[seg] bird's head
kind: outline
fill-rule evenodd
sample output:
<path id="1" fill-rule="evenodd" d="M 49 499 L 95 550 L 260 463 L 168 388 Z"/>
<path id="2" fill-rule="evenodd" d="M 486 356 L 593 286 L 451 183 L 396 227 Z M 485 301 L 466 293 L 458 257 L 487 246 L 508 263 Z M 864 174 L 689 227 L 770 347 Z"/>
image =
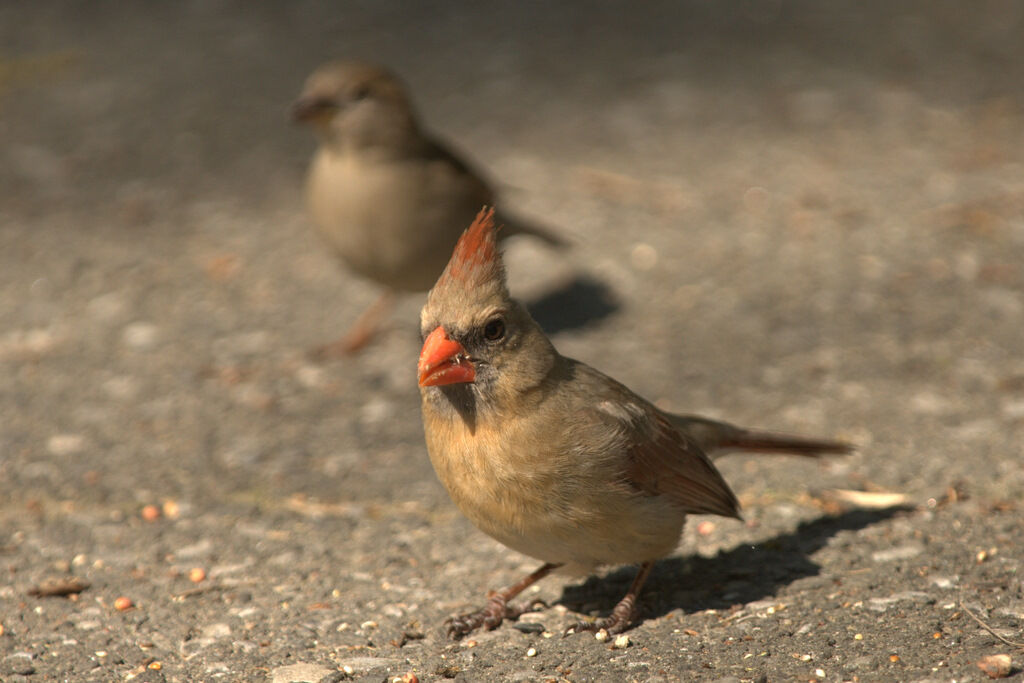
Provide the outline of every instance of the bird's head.
<path id="1" fill-rule="evenodd" d="M 344 61 L 325 64 L 310 75 L 292 109 L 292 118 L 295 122 L 309 125 L 326 144 L 333 145 L 361 147 L 385 146 L 403 143 L 416 133 L 417 127 L 414 109 L 405 86 L 397 76 L 383 67 L 359 62 Z"/>
<path id="2" fill-rule="evenodd" d="M 418 382 L 425 396 L 456 398 L 487 404 L 506 403 L 539 385 L 552 367 L 557 354 L 537 324 L 522 305 L 510 297 L 506 284 L 504 268 L 498 249 L 493 209 L 484 209 L 459 239 L 449 263 L 431 291 L 421 314 L 421 331 L 425 341 L 418 362 Z"/>

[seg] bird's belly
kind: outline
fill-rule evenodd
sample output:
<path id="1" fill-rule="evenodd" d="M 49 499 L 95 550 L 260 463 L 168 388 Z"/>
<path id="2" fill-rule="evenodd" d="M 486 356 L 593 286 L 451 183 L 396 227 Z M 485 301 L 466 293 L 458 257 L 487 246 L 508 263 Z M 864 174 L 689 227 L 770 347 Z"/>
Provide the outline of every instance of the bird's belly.
<path id="1" fill-rule="evenodd" d="M 518 514 L 508 515 L 508 510 L 495 510 L 485 506 L 460 504 L 460 509 L 478 528 L 508 547 L 525 555 L 550 563 L 568 565 L 583 573 L 601 565 L 633 564 L 666 556 L 676 549 L 685 517 L 676 511 L 662 511 L 654 509 L 638 509 L 634 506 L 618 506 L 606 496 L 597 501 L 579 501 L 564 511 L 524 506 Z M 610 514 L 602 508 L 607 505 L 618 510 Z"/>
<path id="2" fill-rule="evenodd" d="M 377 164 L 321 155 L 315 161 L 309 177 L 308 196 L 312 217 L 320 234 L 346 265 L 359 274 L 394 289 L 417 291 L 429 289 L 443 270 L 458 237 L 473 219 L 475 209 L 447 203 L 421 179 L 422 171 L 414 164 Z"/>
<path id="3" fill-rule="evenodd" d="M 568 565 L 583 570 L 606 564 L 628 564 L 659 558 L 671 553 L 676 547 L 685 517 L 680 510 L 663 500 L 602 482 L 584 481 L 565 477 L 538 464 L 508 467 L 508 461 L 482 448 L 452 448 L 451 443 L 471 444 L 485 437 L 478 432 L 475 436 L 454 440 L 428 437 L 428 449 L 437 474 L 461 512 L 481 530 L 508 547 L 545 562 Z M 511 443 L 524 443 L 512 437 Z"/>

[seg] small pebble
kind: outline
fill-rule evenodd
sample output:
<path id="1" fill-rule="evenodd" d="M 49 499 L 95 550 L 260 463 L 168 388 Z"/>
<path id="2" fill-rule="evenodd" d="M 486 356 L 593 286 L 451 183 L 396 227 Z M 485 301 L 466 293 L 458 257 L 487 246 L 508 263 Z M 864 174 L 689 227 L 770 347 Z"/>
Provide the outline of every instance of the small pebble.
<path id="1" fill-rule="evenodd" d="M 630 261 L 634 268 L 645 271 L 651 269 L 657 264 L 658 258 L 657 252 L 651 244 L 643 243 L 637 243 L 633 248 L 630 255 Z"/>
<path id="2" fill-rule="evenodd" d="M 362 405 L 361 412 L 361 416 L 362 420 L 370 424 L 377 424 L 389 419 L 394 415 L 395 410 L 394 406 L 391 402 L 381 398 L 376 398 L 368 401 Z"/>
<path id="3" fill-rule="evenodd" d="M 527 650 L 526 655 L 528 657 L 533 657 L 537 655 L 537 651 L 536 649 L 531 647 Z"/>
<path id="4" fill-rule="evenodd" d="M 203 568 L 199 567 L 195 567 L 189 570 L 188 575 L 189 580 L 194 583 L 199 583 L 206 579 L 206 572 Z"/>
<path id="5" fill-rule="evenodd" d="M 609 637 L 608 631 L 605 629 L 599 629 L 594 635 L 595 639 L 599 642 L 606 642 Z"/>
<path id="6" fill-rule="evenodd" d="M 325 373 L 323 369 L 317 366 L 309 365 L 303 365 L 296 369 L 295 374 L 296 378 L 300 385 L 307 389 L 318 388 L 325 384 Z"/>
<path id="7" fill-rule="evenodd" d="M 121 315 L 126 308 L 126 302 L 120 294 L 114 292 L 98 296 L 89 301 L 86 307 L 87 312 L 98 320 L 107 321 L 113 320 Z"/>
<path id="8" fill-rule="evenodd" d="M 207 638 L 216 639 L 229 637 L 231 634 L 231 629 L 229 625 L 225 623 L 213 623 L 203 627 L 201 632 L 203 637 Z"/>
<path id="9" fill-rule="evenodd" d="M 50 437 L 47 442 L 47 450 L 51 455 L 60 456 L 72 455 L 79 452 L 84 448 L 85 440 L 83 436 L 78 434 L 57 434 Z"/>
<path id="10" fill-rule="evenodd" d="M 1007 677 L 1011 674 L 1013 669 L 1011 657 L 1005 654 L 998 654 L 984 657 L 977 662 L 977 666 L 988 676 L 994 679 Z"/>
<path id="11" fill-rule="evenodd" d="M 623 634 L 616 637 L 613 643 L 613 649 L 627 649 L 630 645 L 630 639 L 628 635 Z"/>
<path id="12" fill-rule="evenodd" d="M 158 335 L 158 330 L 157 326 L 151 323 L 143 322 L 136 322 L 125 327 L 122 333 L 123 342 L 128 346 L 137 349 L 147 349 L 153 347 L 156 343 Z"/>
<path id="13" fill-rule="evenodd" d="M 113 398 L 124 400 L 134 398 L 137 394 L 139 390 L 139 383 L 137 379 L 129 376 L 118 376 L 109 379 L 103 383 L 103 388 L 106 393 Z"/>
<path id="14" fill-rule="evenodd" d="M 915 543 L 894 547 L 884 550 L 872 552 L 871 559 L 876 562 L 884 562 L 910 559 L 924 552 L 923 545 Z"/>
<path id="15" fill-rule="evenodd" d="M 317 664 L 307 663 L 296 663 L 271 669 L 268 683 L 296 683 L 314 681 L 319 681 L 323 679 L 332 680 L 338 680 L 331 676 L 332 670 Z M 226 665 L 220 664 L 213 666 L 223 667 L 222 671 L 228 671 Z M 351 667 L 346 667 L 346 674 L 351 675 Z M 214 667 L 208 667 L 208 672 Z"/>
<path id="16" fill-rule="evenodd" d="M 29 330 L 15 330 L 0 338 L 0 357 L 11 355 L 33 354 L 38 355 L 50 351 L 58 342 L 57 336 L 51 331 L 47 329 L 33 329 Z"/>
<path id="17" fill-rule="evenodd" d="M 130 609 L 134 607 L 133 601 L 130 598 L 123 596 L 116 598 L 113 604 L 114 608 L 119 611 L 125 611 Z"/>
<path id="18" fill-rule="evenodd" d="M 160 518 L 161 514 L 160 508 L 155 505 L 149 504 L 143 507 L 140 514 L 143 519 L 148 522 L 153 522 Z"/>
<path id="19" fill-rule="evenodd" d="M 163 515 L 169 519 L 177 519 L 181 513 L 180 504 L 173 500 L 165 500 L 162 506 Z"/>

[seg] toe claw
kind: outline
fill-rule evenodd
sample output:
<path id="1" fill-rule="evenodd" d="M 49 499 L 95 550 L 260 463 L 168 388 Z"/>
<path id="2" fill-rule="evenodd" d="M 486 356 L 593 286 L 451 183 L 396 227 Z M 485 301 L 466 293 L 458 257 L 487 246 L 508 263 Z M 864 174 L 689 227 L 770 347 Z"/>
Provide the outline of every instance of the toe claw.
<path id="1" fill-rule="evenodd" d="M 583 632 L 596 631 L 597 629 L 592 628 L 593 624 L 589 622 L 579 621 L 572 624 L 563 631 L 563 637 L 567 637 L 573 635 Z"/>

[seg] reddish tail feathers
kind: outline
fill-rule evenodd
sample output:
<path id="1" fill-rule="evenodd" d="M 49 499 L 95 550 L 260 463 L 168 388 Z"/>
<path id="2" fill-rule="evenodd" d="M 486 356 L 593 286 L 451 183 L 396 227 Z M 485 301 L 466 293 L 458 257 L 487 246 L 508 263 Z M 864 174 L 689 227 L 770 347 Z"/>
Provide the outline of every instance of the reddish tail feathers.
<path id="1" fill-rule="evenodd" d="M 785 453 L 808 457 L 818 457 L 824 454 L 849 454 L 854 448 L 850 445 L 839 441 L 809 439 L 765 432 L 747 431 L 743 431 L 731 439 L 724 439 L 717 449 L 723 451 L 735 450 L 768 453 Z"/>
<path id="2" fill-rule="evenodd" d="M 703 451 L 710 456 L 716 457 L 732 451 L 744 451 L 766 453 L 782 453 L 810 457 L 818 457 L 824 454 L 847 454 L 854 450 L 852 445 L 838 441 L 803 437 L 763 431 L 747 430 L 725 423 L 694 416 L 673 416 L 673 421 L 676 427 L 696 441 Z"/>

